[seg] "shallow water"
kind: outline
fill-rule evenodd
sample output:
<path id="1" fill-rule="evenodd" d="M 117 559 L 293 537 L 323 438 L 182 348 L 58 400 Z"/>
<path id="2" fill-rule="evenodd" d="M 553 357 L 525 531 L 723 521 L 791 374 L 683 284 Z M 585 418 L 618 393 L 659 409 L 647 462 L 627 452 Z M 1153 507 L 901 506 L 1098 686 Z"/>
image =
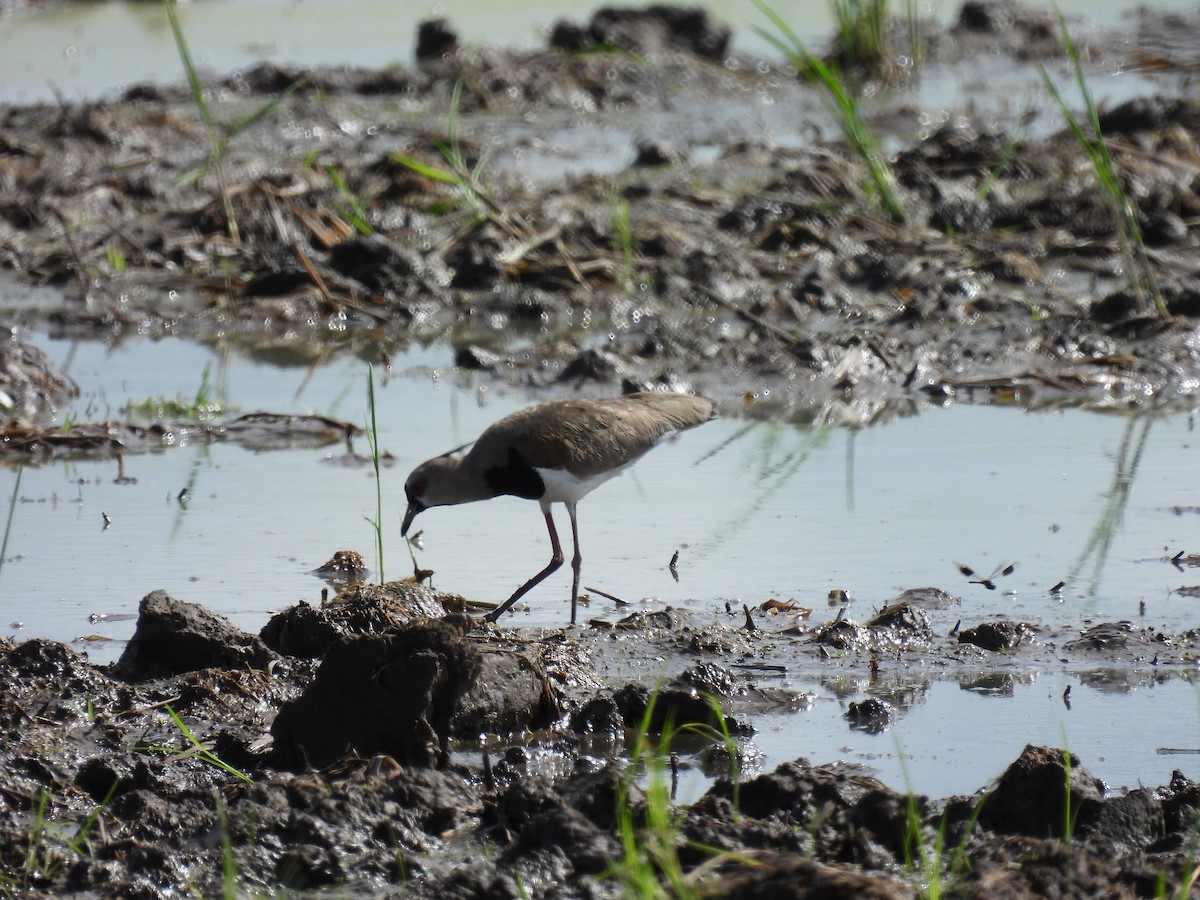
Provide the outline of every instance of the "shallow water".
<path id="1" fill-rule="evenodd" d="M 967 689 L 954 680 L 931 680 L 890 729 L 878 735 L 849 729 L 843 717 L 849 702 L 862 699 L 862 694 L 843 699 L 824 686 L 817 688 L 817 699 L 811 711 L 787 716 L 769 716 L 756 720 L 755 744 L 767 755 L 764 769 L 801 755 L 816 763 L 842 760 L 861 765 L 893 787 L 937 798 L 977 792 L 1003 773 L 1028 743 L 1069 749 L 1092 774 L 1114 789 L 1166 785 L 1177 768 L 1193 779 L 1200 768 L 1200 691 L 1194 683 L 1177 678 L 1143 685 L 1131 690 L 1108 691 L 1082 684 L 1076 674 L 1050 670 L 1018 681 L 1009 695 L 986 695 Z M 1065 688 L 1071 687 L 1070 709 L 1062 701 Z M 698 793 L 707 785 L 695 784 L 692 789 Z"/>
<path id="2" fill-rule="evenodd" d="M 221 77 L 264 61 L 303 66 L 411 64 L 417 23 L 430 17 L 449 17 L 466 46 L 486 41 L 489 45 L 530 48 L 544 44 L 546 31 L 560 18 L 583 21 L 605 2 L 572 8 L 547 0 L 526 0 L 501 6 L 479 0 L 442 0 L 436 3 L 398 4 L 367 0 L 210 0 L 180 4 L 179 13 L 194 60 L 207 77 Z M 183 75 L 174 43 L 159 3 L 114 0 L 106 3 L 56 4 L 0 18 L 0 102 L 53 101 L 57 95 L 75 99 L 110 95 L 133 83 L 182 81 Z M 770 44 L 756 31 L 769 23 L 751 4 L 706 0 L 700 4 L 733 28 L 735 51 L 775 57 Z M 778 0 L 771 4 L 802 38 L 818 47 L 832 30 L 828 4 L 801 0 Z M 1110 28 L 1128 27 L 1134 5 L 1127 0 L 1061 0 L 1058 5 L 1066 16 L 1084 16 Z M 958 15 L 961 2 L 923 3 L 921 13 L 947 23 Z M 1195 0 L 1160 0 L 1154 5 L 1163 10 L 1193 10 Z M 979 93 L 1003 93 L 992 80 Z"/>
<path id="3" fill-rule="evenodd" d="M 848 616 L 861 622 L 907 587 L 939 586 L 963 598 L 959 606 L 933 612 L 936 632 L 998 618 L 1026 620 L 1065 640 L 1090 623 L 1125 619 L 1176 634 L 1196 624 L 1195 601 L 1171 592 L 1200 581 L 1200 570 L 1176 570 L 1165 558 L 1195 547 L 1200 450 L 1191 417 L 957 405 L 862 430 L 822 429 L 745 418 L 736 401 L 720 418 L 663 446 L 580 504 L 585 584 L 653 609 L 667 603 L 723 620 L 725 604 L 794 598 L 820 621 L 834 617 L 825 595 L 834 588 L 853 594 Z M 98 663 L 115 659 L 132 630 L 139 599 L 156 587 L 214 610 L 256 632 L 271 614 L 302 599 L 317 602 L 323 583 L 309 573 L 338 549 L 356 549 L 373 561 L 374 480 L 369 465 L 347 462 L 345 446 L 263 452 L 217 443 L 125 457 L 121 481 L 117 461 L 66 461 L 24 470 L 0 584 L 0 620 L 11 635 L 71 641 Z M 1180 680 L 1100 691 L 1081 666 L 1032 666 L 1018 655 L 995 664 L 1013 680 L 998 696 L 965 689 L 936 661 L 883 668 L 909 686 L 896 725 L 879 736 L 849 729 L 843 707 L 868 695 L 866 662 L 835 663 L 819 678 L 784 678 L 777 684 L 816 693 L 811 710 L 762 718 L 755 741 L 767 768 L 801 754 L 822 763 L 839 758 L 872 766 L 892 784 L 939 796 L 981 787 L 1033 740 L 1071 747 L 1096 774 L 1114 785 L 1163 784 L 1174 767 L 1198 777 L 1198 756 L 1155 754 L 1159 747 L 1200 749 L 1200 700 L 1194 687 Z M 366 364 L 346 358 L 315 367 L 277 365 L 179 340 L 125 340 L 112 347 L 27 334 L 78 380 L 85 393 L 67 414 L 78 421 L 118 417 L 127 400 L 194 395 L 206 366 L 238 411 L 312 412 L 365 422 Z M 399 535 L 404 478 L 415 463 L 469 440 L 506 412 L 540 399 L 516 387 L 481 388 L 453 371 L 451 349 L 435 345 L 393 360 L 394 372 L 378 384 L 381 447 L 397 459 L 384 473 L 385 575 L 399 578 L 412 568 Z M 504 497 L 487 503 L 430 510 L 415 521 L 423 532 L 419 563 L 436 571 L 434 586 L 481 600 L 500 601 L 549 559 L 548 541 L 536 505 Z M 568 618 L 569 571 L 545 581 L 506 622 L 514 626 L 562 626 Z M 966 582 L 955 561 L 988 574 L 996 563 L 1019 563 L 997 592 Z M 609 602 L 596 598 L 582 616 L 618 617 Z M 8 507 L 16 474 L 0 471 L 0 497 Z M 667 563 L 679 549 L 679 582 L 673 581 Z M 1070 710 L 1060 698 L 1067 685 L 1075 687 Z"/>

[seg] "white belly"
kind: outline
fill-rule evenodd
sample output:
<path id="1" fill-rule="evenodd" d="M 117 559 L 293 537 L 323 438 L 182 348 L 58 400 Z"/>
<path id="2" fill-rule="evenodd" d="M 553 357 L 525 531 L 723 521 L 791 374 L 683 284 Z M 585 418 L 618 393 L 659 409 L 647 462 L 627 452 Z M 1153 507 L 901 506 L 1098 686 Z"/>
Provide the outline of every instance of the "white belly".
<path id="1" fill-rule="evenodd" d="M 535 468 L 545 485 L 545 494 L 540 500 L 544 503 L 570 503 L 577 502 L 597 487 L 606 481 L 623 473 L 634 461 L 589 477 L 580 478 L 562 469 Z"/>

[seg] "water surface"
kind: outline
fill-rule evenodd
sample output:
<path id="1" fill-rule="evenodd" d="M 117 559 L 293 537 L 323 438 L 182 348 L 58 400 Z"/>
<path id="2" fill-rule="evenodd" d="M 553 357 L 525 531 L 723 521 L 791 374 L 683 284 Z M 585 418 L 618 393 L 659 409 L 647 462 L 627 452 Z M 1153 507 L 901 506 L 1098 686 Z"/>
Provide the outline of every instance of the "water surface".
<path id="1" fill-rule="evenodd" d="M 526 0 L 501 6 L 476 0 L 443 0 L 437 3 L 396 4 L 373 0 L 210 0 L 179 4 L 180 19 L 196 62 L 208 76 L 222 77 L 265 61 L 306 67 L 344 65 L 372 67 L 411 63 L 417 23 L 437 15 L 450 18 L 464 43 L 530 48 L 543 45 L 549 28 L 561 17 L 584 22 L 601 3 L 572 7 L 546 0 Z M 183 77 L 174 43 L 159 3 L 115 0 L 103 3 L 57 4 L 0 18 L 0 102 L 52 101 L 57 94 L 74 99 L 111 95 L 136 82 L 180 82 Z M 774 57 L 770 44 L 756 32 L 768 22 L 751 4 L 720 0 L 702 2 L 717 19 L 733 27 L 735 50 Z M 771 4 L 805 40 L 818 47 L 832 31 L 828 4 L 799 0 L 780 0 Z M 1067 16 L 1084 16 L 1112 28 L 1129 27 L 1134 5 L 1125 0 L 1062 0 L 1058 5 Z M 947 23 L 958 15 L 961 3 L 925 3 L 922 12 Z M 1158 0 L 1158 9 L 1191 10 L 1194 0 Z"/>
<path id="2" fill-rule="evenodd" d="M 956 405 L 865 429 L 822 429 L 750 418 L 731 400 L 720 418 L 660 448 L 580 504 L 585 583 L 651 610 L 668 603 L 723 622 L 725 605 L 794 598 L 822 621 L 837 613 L 825 598 L 832 588 L 852 593 L 848 615 L 861 622 L 907 587 L 938 586 L 961 596 L 960 604 L 933 617 L 939 634 L 994 618 L 1025 620 L 1065 638 L 1092 623 L 1125 619 L 1176 634 L 1195 625 L 1195 601 L 1174 591 L 1200 582 L 1200 570 L 1178 570 L 1165 560 L 1180 550 L 1195 552 L 1200 459 L 1192 416 Z M 359 549 L 377 570 L 368 518 L 376 516 L 373 472 L 342 445 L 257 453 L 232 444 L 192 445 L 105 461 L 62 461 L 24 469 L 0 586 L 0 621 L 10 635 L 69 641 L 99 663 L 114 660 L 131 634 L 140 597 L 157 588 L 207 607 L 256 632 L 274 610 L 319 597 L 322 583 L 309 573 L 338 549 Z M 763 718 L 755 742 L 769 767 L 802 754 L 819 763 L 839 758 L 871 765 L 894 785 L 937 795 L 980 788 L 1031 741 L 1071 746 L 1094 773 L 1116 785 L 1163 784 L 1174 767 L 1198 777 L 1196 756 L 1157 754 L 1158 747 L 1200 749 L 1200 700 L 1187 681 L 1116 678 L 1112 687 L 1078 666 L 1031 667 L 1018 656 L 995 664 L 1012 672 L 1011 690 L 991 695 L 967 689 L 933 660 L 890 673 L 913 685 L 896 725 L 879 736 L 851 730 L 842 717 L 846 705 L 871 690 L 863 660 L 832 664 L 827 677 L 782 678 L 778 686 L 815 692 L 811 710 Z M 124 403 L 159 396 L 193 397 L 205 368 L 239 411 L 312 412 L 366 422 L 366 364 L 350 357 L 314 366 L 268 364 L 242 353 L 175 340 L 62 341 L 29 334 L 79 381 L 85 393 L 65 415 L 81 421 L 120 417 Z M 517 386 L 482 386 L 453 370 L 451 349 L 437 345 L 397 358 L 378 386 L 381 447 L 396 460 L 384 473 L 385 575 L 398 578 L 412 569 L 399 533 L 405 476 L 421 460 L 468 441 L 501 415 L 540 398 Z M 536 505 L 513 497 L 423 513 L 420 564 L 435 571 L 435 587 L 498 602 L 547 562 L 549 545 Z M 563 570 L 530 594 L 507 625 L 561 627 L 568 619 L 569 571 Z M 957 561 L 983 571 L 1006 561 L 1019 564 L 996 592 L 969 583 L 954 568 Z M 619 617 L 610 604 L 597 598 L 584 616 Z M 0 471 L 0 495 L 6 507 L 17 476 Z M 667 565 L 679 549 L 678 583 Z M 1071 709 L 1060 697 L 1073 684 Z"/>

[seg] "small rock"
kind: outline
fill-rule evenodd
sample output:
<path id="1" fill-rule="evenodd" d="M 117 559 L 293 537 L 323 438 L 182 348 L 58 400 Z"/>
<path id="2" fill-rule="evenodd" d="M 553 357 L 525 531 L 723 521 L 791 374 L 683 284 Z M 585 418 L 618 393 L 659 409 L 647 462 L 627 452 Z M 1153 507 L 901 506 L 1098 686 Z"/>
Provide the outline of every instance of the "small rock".
<path id="1" fill-rule="evenodd" d="M 1035 628 L 1027 623 L 1003 621 L 999 622 L 985 622 L 976 627 L 965 629 L 958 634 L 958 643 L 969 643 L 990 651 L 996 652 L 1015 649 L 1024 641 L 1032 639 Z"/>
<path id="2" fill-rule="evenodd" d="M 415 55 L 417 62 L 438 61 L 446 57 L 455 55 L 459 50 L 458 35 L 447 18 L 435 18 L 420 22 L 417 28 Z"/>

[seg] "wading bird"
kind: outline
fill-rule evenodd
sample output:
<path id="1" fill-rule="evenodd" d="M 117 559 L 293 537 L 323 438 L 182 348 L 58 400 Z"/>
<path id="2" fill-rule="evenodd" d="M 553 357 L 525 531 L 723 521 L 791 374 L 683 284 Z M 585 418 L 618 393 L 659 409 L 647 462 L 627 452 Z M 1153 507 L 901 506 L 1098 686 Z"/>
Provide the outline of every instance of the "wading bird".
<path id="1" fill-rule="evenodd" d="M 579 501 L 606 480 L 618 475 L 666 437 L 705 422 L 714 417 L 714 404 L 705 398 L 667 392 L 642 392 L 609 399 L 556 401 L 518 411 L 494 423 L 473 442 L 465 455 L 456 455 L 463 447 L 421 463 L 410 475 L 405 486 L 408 504 L 401 531 L 405 536 L 414 518 L 429 507 L 458 504 L 508 495 L 539 501 L 553 547 L 550 563 L 515 591 L 512 596 L 485 617 L 493 623 L 526 593 L 559 568 L 564 560 L 550 504 L 565 503 L 570 518 L 574 545 L 571 623 L 575 624 L 581 560 L 576 508 Z"/>

